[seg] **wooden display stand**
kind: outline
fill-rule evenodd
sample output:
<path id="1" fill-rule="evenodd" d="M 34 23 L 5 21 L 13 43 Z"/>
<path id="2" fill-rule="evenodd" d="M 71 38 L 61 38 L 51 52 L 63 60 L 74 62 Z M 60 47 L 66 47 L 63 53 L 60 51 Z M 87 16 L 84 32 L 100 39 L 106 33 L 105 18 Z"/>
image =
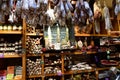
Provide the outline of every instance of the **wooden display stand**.
<path id="1" fill-rule="evenodd" d="M 45 80 L 45 77 L 59 76 L 56 74 L 52 74 L 44 75 L 44 69 L 45 67 L 43 63 L 42 65 L 42 74 L 40 75 L 27 76 L 27 72 L 26 65 L 27 67 L 26 60 L 27 58 L 31 56 L 32 57 L 38 57 L 40 56 L 42 61 L 44 61 L 44 58 L 46 54 L 51 55 L 53 54 L 50 53 L 42 54 L 37 56 L 33 55 L 28 56 L 26 52 L 26 37 L 29 36 L 33 35 L 35 36 L 37 35 L 33 33 L 33 34 L 26 33 L 26 25 L 27 27 L 25 20 L 24 18 L 23 21 L 23 28 L 22 32 L 12 32 L 4 31 L 6 32 L 1 31 L 0 34 L 22 34 L 22 46 L 24 50 L 23 51 L 23 55 L 21 56 L 16 55 L 14 56 L 5 55 L 7 56 L 3 58 L 22 58 L 22 80 L 26 80 L 27 78 L 31 78 L 35 80 L 37 78 L 42 78 L 40 79 Z M 61 80 L 65 80 L 65 78 L 63 77 L 66 75 L 73 75 L 76 73 L 73 71 L 65 72 L 64 70 L 64 66 L 65 64 L 64 63 L 65 59 L 64 61 L 64 56 L 69 55 L 81 55 L 82 53 L 83 52 L 79 52 L 69 53 L 70 52 L 66 53 L 67 52 L 60 54 L 61 56 L 61 63 L 62 61 L 61 65 L 62 75 L 64 75 L 64 76 L 62 76 L 61 75 Z M 98 80 L 98 77 L 99 71 L 104 70 L 106 70 L 110 68 L 108 67 L 106 68 L 96 68 L 89 70 L 81 70 L 77 71 L 77 75 L 78 74 L 85 72 L 85 73 L 94 72 L 96 76 L 96 80 Z M 75 34 L 76 37 L 87 37 L 98 36 L 96 37 L 108 36 L 108 34 L 103 34 L 105 35 L 101 34 Z M 112 31 L 109 33 L 113 34 L 115 33 L 120 34 L 120 28 L 119 31 Z M 96 54 L 98 52 L 88 52 L 86 53 L 90 55 L 92 54 Z M 119 24 L 120 17 L 116 18 L 118 19 L 118 26 Z M 40 36 L 43 36 L 43 34 L 41 35 L 40 33 Z M 111 36 L 110 34 L 109 36 Z M 54 54 L 56 53 L 52 53 Z"/>
<path id="2" fill-rule="evenodd" d="M 21 31 L 0 31 L 0 35 L 7 34 L 18 34 L 22 35 L 22 50 L 23 48 L 22 54 L 21 56 L 17 55 L 7 55 L 3 57 L 6 58 L 10 58 L 8 59 L 17 58 L 21 58 L 22 60 L 22 80 L 26 80 L 30 78 L 33 78 L 31 79 L 36 80 L 36 78 L 41 78 L 41 80 L 45 80 L 45 77 L 52 77 L 57 76 L 58 78 L 58 76 L 62 78 L 59 80 L 65 80 L 64 76 L 68 75 L 73 76 L 75 74 L 88 73 L 92 72 L 95 73 L 96 79 L 97 80 L 98 80 L 98 76 L 99 72 L 105 70 L 107 70 L 111 67 L 101 68 L 95 68 L 88 70 L 78 70 L 77 72 L 73 71 L 64 72 L 66 71 L 64 71 L 65 67 L 64 69 L 65 63 L 64 65 L 65 59 L 63 58 L 67 55 L 83 55 L 83 52 L 77 51 L 73 52 L 65 51 L 67 52 L 57 53 L 45 53 L 44 55 L 44 53 L 37 55 L 27 55 L 26 50 L 26 42 L 27 36 L 42 36 L 43 38 L 44 34 L 42 33 L 36 35 L 36 33 L 27 33 L 26 31 L 26 27 L 27 27 L 25 19 L 24 18 L 22 23 L 23 25 L 23 30 Z M 61 70 L 62 74 L 61 76 L 57 74 L 46 74 L 45 76 L 44 72 L 45 66 L 44 62 L 46 54 L 47 55 L 57 55 L 58 53 L 61 57 Z M 27 73 L 27 61 L 25 60 L 30 57 L 37 57 L 41 59 L 43 61 L 41 74 L 39 75 L 34 75 L 28 76 Z M 92 28 L 93 33 L 91 34 L 78 34 L 80 33 L 75 34 L 75 37 L 79 38 L 80 37 L 106 37 L 111 36 L 109 37 L 116 36 L 118 37 L 120 34 L 120 13 L 117 17 L 117 21 L 119 22 L 115 23 L 116 24 L 118 25 L 118 30 L 108 32 L 108 35 L 105 31 L 103 34 L 96 34 L 94 28 L 94 24 L 91 25 L 93 26 L 90 26 L 90 31 Z M 86 55 L 90 55 L 95 54 L 98 52 L 93 52 L 94 51 L 90 52 L 86 52 L 85 56 Z M 120 66 L 117 66 L 117 68 L 120 68 Z"/>

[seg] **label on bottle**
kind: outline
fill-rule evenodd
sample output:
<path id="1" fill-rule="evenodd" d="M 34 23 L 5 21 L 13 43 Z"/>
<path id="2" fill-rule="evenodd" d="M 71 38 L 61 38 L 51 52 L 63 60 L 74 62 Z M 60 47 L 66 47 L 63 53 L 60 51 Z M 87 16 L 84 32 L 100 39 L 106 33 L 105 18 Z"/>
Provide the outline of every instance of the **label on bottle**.
<path id="1" fill-rule="evenodd" d="M 0 53 L 0 58 L 4 58 L 4 54 L 2 53 Z"/>
<path id="2" fill-rule="evenodd" d="M 61 44 L 59 43 L 55 43 L 55 48 L 56 50 L 60 50 L 61 48 Z"/>
<path id="3" fill-rule="evenodd" d="M 45 54 L 45 57 L 50 57 L 50 54 Z"/>
<path id="4" fill-rule="evenodd" d="M 36 36 L 39 36 L 41 34 L 38 32 L 36 32 Z"/>

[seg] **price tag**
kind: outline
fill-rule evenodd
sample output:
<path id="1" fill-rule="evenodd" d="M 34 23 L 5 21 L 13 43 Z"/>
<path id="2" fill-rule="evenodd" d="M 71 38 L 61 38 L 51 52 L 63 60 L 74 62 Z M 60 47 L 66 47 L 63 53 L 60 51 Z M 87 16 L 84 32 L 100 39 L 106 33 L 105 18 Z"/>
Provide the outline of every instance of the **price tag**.
<path id="1" fill-rule="evenodd" d="M 111 56 L 107 55 L 107 59 L 110 59 L 110 57 Z"/>
<path id="2" fill-rule="evenodd" d="M 22 48 L 22 53 L 26 53 L 26 49 Z"/>
<path id="3" fill-rule="evenodd" d="M 81 53 L 84 55 L 86 55 L 88 53 L 85 51 Z"/>
<path id="4" fill-rule="evenodd" d="M 62 77 L 64 77 L 64 74 L 62 74 Z"/>
<path id="5" fill-rule="evenodd" d="M 40 63 L 41 65 L 44 64 L 44 61 L 41 61 Z"/>
<path id="6" fill-rule="evenodd" d="M 45 57 L 50 57 L 50 55 L 49 54 L 45 54 Z"/>
<path id="7" fill-rule="evenodd" d="M 88 74 L 89 75 L 91 75 L 90 71 Z"/>
<path id="8" fill-rule="evenodd" d="M 4 58 L 4 54 L 2 53 L 0 53 L 0 58 Z"/>
<path id="9" fill-rule="evenodd" d="M 7 74 L 7 80 L 12 80 L 14 75 L 15 74 Z"/>
<path id="10" fill-rule="evenodd" d="M 36 56 L 40 56 L 39 55 L 38 51 L 37 53 L 35 53 Z"/>
<path id="11" fill-rule="evenodd" d="M 35 54 L 38 55 L 39 55 L 39 52 L 37 50 Z"/>
<path id="12" fill-rule="evenodd" d="M 107 51 L 107 54 L 110 54 L 110 51 Z"/>
<path id="13" fill-rule="evenodd" d="M 77 74 L 79 72 L 76 70 L 74 70 L 74 74 Z"/>
<path id="14" fill-rule="evenodd" d="M 98 48 L 98 52 L 101 52 L 100 48 L 99 50 Z"/>
<path id="15" fill-rule="evenodd" d="M 60 69 L 57 73 L 58 76 L 62 76 L 62 73 Z"/>
<path id="16" fill-rule="evenodd" d="M 36 32 L 36 36 L 39 36 L 40 33 L 38 32 Z"/>

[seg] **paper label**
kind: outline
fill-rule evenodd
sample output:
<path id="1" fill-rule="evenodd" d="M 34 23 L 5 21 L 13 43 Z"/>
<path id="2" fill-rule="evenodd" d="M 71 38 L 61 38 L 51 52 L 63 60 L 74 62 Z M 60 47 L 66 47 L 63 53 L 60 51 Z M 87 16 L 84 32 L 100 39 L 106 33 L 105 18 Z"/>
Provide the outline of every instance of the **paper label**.
<path id="1" fill-rule="evenodd" d="M 4 58 L 4 54 L 2 53 L 0 53 L 0 58 Z"/>

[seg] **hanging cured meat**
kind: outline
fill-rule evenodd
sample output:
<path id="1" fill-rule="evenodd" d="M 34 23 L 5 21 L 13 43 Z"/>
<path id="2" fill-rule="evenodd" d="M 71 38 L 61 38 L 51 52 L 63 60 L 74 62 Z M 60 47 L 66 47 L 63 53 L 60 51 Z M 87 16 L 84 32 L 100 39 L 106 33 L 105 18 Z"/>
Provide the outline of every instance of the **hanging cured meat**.
<path id="1" fill-rule="evenodd" d="M 0 0 L 0 6 L 1 8 L 2 1 L 3 0 Z"/>
<path id="2" fill-rule="evenodd" d="M 33 27 L 36 27 L 37 25 L 38 24 L 43 25 L 44 23 L 44 25 L 48 23 L 46 23 L 47 21 L 45 20 L 48 20 L 45 13 L 47 10 L 48 0 L 35 0 L 37 1 L 33 0 L 23 0 L 22 13 L 22 18 L 26 18 L 26 20 L 27 24 Z"/>
<path id="3" fill-rule="evenodd" d="M 10 8 L 10 12 L 8 21 L 12 23 L 15 22 L 17 22 L 17 18 L 19 17 L 16 17 L 16 1 L 12 0 L 10 0 L 9 3 Z"/>
<path id="4" fill-rule="evenodd" d="M 29 4 L 28 3 L 29 7 L 30 8 L 34 8 L 34 10 L 37 6 L 37 2 L 36 4 L 35 0 L 28 0 Z"/>
<path id="5" fill-rule="evenodd" d="M 88 2 L 86 1 L 81 0 L 77 0 L 75 7 L 74 16 L 74 21 L 75 25 L 79 25 L 80 26 L 81 24 L 81 27 L 86 25 L 87 23 L 86 24 L 87 20 L 87 18 L 90 22 L 94 21 L 92 19 L 93 14 Z"/>
<path id="6" fill-rule="evenodd" d="M 54 9 L 51 9 L 51 3 L 49 1 L 48 6 L 48 8 L 46 12 L 46 14 L 49 20 L 48 23 L 48 25 L 52 25 L 56 22 L 55 21 Z"/>
<path id="7" fill-rule="evenodd" d="M 27 24 L 32 25 L 36 24 L 33 22 L 35 22 L 34 19 L 34 14 L 35 16 L 34 12 L 37 6 L 37 2 L 36 4 L 35 0 L 22 0 L 23 3 L 22 8 L 22 18 L 26 18 L 26 20 Z"/>
<path id="8" fill-rule="evenodd" d="M 1 11 L 0 12 L 0 23 L 5 23 L 4 13 Z"/>
<path id="9" fill-rule="evenodd" d="M 72 18 L 72 16 L 71 12 L 73 9 L 73 7 L 69 0 L 55 0 L 54 4 L 55 3 L 54 11 L 56 20 L 61 24 L 59 25 L 66 25 L 66 19 L 71 18 Z"/>
<path id="10" fill-rule="evenodd" d="M 116 14 L 117 16 L 120 11 L 120 0 L 116 0 L 115 10 L 114 8 L 115 16 Z"/>
<path id="11" fill-rule="evenodd" d="M 95 25 L 95 29 L 97 33 L 100 33 L 100 19 L 102 15 L 101 8 L 101 6 L 100 1 L 96 1 L 94 4 L 94 15 Z"/>
<path id="12" fill-rule="evenodd" d="M 7 0 L 0 0 L 0 22 L 3 23 L 5 22 L 5 15 L 8 15 L 9 13 L 9 9 L 7 4 Z"/>
<path id="13" fill-rule="evenodd" d="M 16 14 L 20 19 L 21 15 L 22 11 L 21 12 L 22 6 L 22 0 L 17 0 L 16 5 Z"/>
<path id="14" fill-rule="evenodd" d="M 3 0 L 2 2 L 1 9 L 4 13 L 4 15 L 8 15 L 9 13 L 9 9 L 7 3 L 8 1 L 7 0 Z"/>
<path id="15" fill-rule="evenodd" d="M 108 32 L 109 31 L 112 29 L 112 24 L 110 19 L 110 15 L 109 10 L 106 4 L 106 2 L 104 2 L 104 6 L 103 10 L 105 21 L 105 28 Z"/>

